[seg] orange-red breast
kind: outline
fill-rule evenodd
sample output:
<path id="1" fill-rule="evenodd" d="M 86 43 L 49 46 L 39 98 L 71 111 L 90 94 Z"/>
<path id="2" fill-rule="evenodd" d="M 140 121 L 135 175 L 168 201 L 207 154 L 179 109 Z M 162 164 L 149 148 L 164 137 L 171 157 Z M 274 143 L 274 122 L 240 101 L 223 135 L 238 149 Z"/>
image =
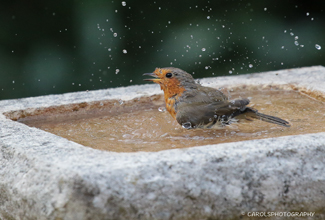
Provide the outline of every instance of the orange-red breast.
<path id="1" fill-rule="evenodd" d="M 247 107 L 250 101 L 244 98 L 229 100 L 227 96 L 220 91 L 216 89 L 208 87 L 204 87 L 195 81 L 192 75 L 178 68 L 170 67 L 158 68 L 152 73 L 146 73 L 143 75 L 148 75 L 154 77 L 153 79 L 144 79 L 147 81 L 151 81 L 159 84 L 164 93 L 164 97 L 166 105 L 166 109 L 177 122 L 185 128 L 209 128 L 219 121 L 222 125 L 229 124 L 230 119 L 237 117 L 244 114 L 244 115 L 259 119 L 268 122 L 287 127 L 291 127 L 288 122 L 280 118 L 260 113 L 256 110 L 250 107 Z"/>

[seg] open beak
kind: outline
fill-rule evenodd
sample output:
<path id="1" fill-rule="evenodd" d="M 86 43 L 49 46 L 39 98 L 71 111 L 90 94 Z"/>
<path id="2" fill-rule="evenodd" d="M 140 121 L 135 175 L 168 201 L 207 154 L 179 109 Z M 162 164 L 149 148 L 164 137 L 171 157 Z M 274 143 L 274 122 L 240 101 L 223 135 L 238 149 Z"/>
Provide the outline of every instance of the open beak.
<path id="1" fill-rule="evenodd" d="M 149 79 L 144 79 L 144 81 L 149 81 L 156 82 L 156 83 L 160 80 L 156 74 L 154 73 L 144 73 L 143 75 L 154 77 L 155 78 Z"/>

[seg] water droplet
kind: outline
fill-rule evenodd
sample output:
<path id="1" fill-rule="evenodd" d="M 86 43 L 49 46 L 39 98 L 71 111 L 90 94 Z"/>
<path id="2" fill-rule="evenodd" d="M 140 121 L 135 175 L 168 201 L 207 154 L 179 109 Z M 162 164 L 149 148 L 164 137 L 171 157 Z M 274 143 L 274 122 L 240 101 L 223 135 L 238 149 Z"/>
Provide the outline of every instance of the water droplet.
<path id="1" fill-rule="evenodd" d="M 118 74 L 120 70 L 118 69 L 116 69 L 115 72 L 115 74 Z"/>
<path id="2" fill-rule="evenodd" d="M 166 110 L 166 108 L 164 107 L 159 107 L 158 110 L 160 112 L 165 112 Z"/>
<path id="3" fill-rule="evenodd" d="M 267 8 L 264 8 L 264 11 L 267 11 Z"/>
<path id="4" fill-rule="evenodd" d="M 127 50 L 125 49 L 123 49 L 123 53 L 126 54 L 127 52 Z"/>
<path id="5" fill-rule="evenodd" d="M 232 71 L 230 69 L 229 74 L 232 74 Z"/>
<path id="6" fill-rule="evenodd" d="M 182 123 L 182 127 L 186 129 L 191 129 L 192 127 L 191 123 L 189 122 L 184 122 L 186 123 Z"/>
<path id="7" fill-rule="evenodd" d="M 117 33 L 114 33 L 113 36 L 116 37 L 117 37 Z"/>
<path id="8" fill-rule="evenodd" d="M 252 68 L 254 66 L 251 64 L 249 64 L 249 68 Z"/>
<path id="9" fill-rule="evenodd" d="M 284 49 L 284 46 L 281 46 L 281 49 Z"/>
<path id="10" fill-rule="evenodd" d="M 304 47 L 304 45 L 300 45 L 300 47 Z"/>
<path id="11" fill-rule="evenodd" d="M 318 50 L 322 49 L 321 48 L 321 46 L 317 44 L 316 43 L 315 48 Z"/>
<path id="12" fill-rule="evenodd" d="M 294 33 L 292 32 L 289 33 L 291 34 L 289 35 L 294 36 Z"/>
<path id="13" fill-rule="evenodd" d="M 284 30 L 284 33 L 288 32 L 286 31 L 288 30 Z"/>
<path id="14" fill-rule="evenodd" d="M 203 48 L 200 50 L 205 51 L 206 51 L 206 48 Z"/>
<path id="15" fill-rule="evenodd" d="M 299 45 L 298 41 L 294 41 L 294 43 L 296 46 L 300 46 Z"/>
<path id="16" fill-rule="evenodd" d="M 210 16 L 207 16 L 207 19 L 210 19 Z"/>
<path id="17" fill-rule="evenodd" d="M 118 101 L 121 106 L 124 102 L 122 101 L 124 100 L 119 99 Z"/>
<path id="18" fill-rule="evenodd" d="M 124 1 L 121 2 L 122 6 L 126 6 L 126 2 Z"/>
<path id="19" fill-rule="evenodd" d="M 13 85 L 15 82 L 16 81 L 12 81 Z"/>
<path id="20" fill-rule="evenodd" d="M 297 36 L 296 35 L 294 39 L 297 40 L 300 38 Z"/>
<path id="21" fill-rule="evenodd" d="M 306 16 L 309 16 L 309 12 L 308 13 L 307 11 Z"/>

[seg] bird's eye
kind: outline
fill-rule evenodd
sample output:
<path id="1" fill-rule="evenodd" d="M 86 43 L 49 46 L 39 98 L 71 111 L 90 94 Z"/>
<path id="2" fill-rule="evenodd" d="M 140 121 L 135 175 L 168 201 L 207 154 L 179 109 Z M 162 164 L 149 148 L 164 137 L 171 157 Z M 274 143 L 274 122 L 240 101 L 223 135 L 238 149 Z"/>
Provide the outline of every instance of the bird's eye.
<path id="1" fill-rule="evenodd" d="M 172 73 L 167 73 L 166 76 L 167 78 L 171 78 L 172 77 Z"/>

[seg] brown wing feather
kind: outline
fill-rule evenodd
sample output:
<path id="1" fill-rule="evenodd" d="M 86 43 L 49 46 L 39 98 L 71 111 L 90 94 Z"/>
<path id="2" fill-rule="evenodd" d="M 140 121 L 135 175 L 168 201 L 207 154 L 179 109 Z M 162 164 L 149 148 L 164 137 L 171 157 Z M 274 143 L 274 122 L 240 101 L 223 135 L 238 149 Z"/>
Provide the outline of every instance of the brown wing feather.
<path id="1" fill-rule="evenodd" d="M 201 127 L 205 125 L 211 126 L 219 120 L 228 121 L 229 117 L 234 117 L 239 114 L 244 110 L 245 110 L 245 106 L 249 103 L 249 99 L 238 99 L 236 100 L 227 101 L 201 102 L 183 102 L 177 105 L 177 110 L 176 119 L 180 125 L 190 122 L 192 127 Z"/>
<path id="2" fill-rule="evenodd" d="M 226 96 L 220 91 L 216 89 L 208 87 L 204 87 L 200 85 L 199 85 L 196 90 L 184 91 L 181 98 L 180 97 L 180 101 L 188 103 L 211 103 L 223 101 L 228 100 L 228 97 Z"/>

